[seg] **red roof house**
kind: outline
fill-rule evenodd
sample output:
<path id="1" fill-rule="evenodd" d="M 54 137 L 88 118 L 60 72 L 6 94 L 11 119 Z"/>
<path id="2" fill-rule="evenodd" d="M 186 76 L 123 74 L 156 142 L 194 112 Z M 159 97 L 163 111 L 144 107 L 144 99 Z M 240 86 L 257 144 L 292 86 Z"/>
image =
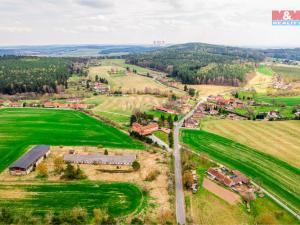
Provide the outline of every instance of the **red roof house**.
<path id="1" fill-rule="evenodd" d="M 159 128 L 158 124 L 156 123 L 152 123 L 148 125 L 144 126 L 136 122 L 132 124 L 132 130 L 138 133 L 143 136 L 148 135 L 158 130 Z"/>

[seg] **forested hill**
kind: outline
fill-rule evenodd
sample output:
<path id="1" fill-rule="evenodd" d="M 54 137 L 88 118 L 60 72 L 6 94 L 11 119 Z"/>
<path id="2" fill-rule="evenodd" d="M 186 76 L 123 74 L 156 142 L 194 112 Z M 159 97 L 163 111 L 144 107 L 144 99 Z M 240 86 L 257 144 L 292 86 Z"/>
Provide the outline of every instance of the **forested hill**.
<path id="1" fill-rule="evenodd" d="M 166 72 L 170 75 L 180 80 L 184 83 L 191 84 L 212 84 L 237 86 L 244 82 L 246 78 L 246 74 L 252 70 L 254 66 L 254 62 L 260 61 L 264 59 L 264 54 L 260 51 L 253 49 L 232 47 L 199 43 L 188 43 L 186 44 L 175 45 L 146 53 L 129 55 L 126 59 L 128 63 L 134 64 Z"/>
<path id="2" fill-rule="evenodd" d="M 58 92 L 68 86 L 67 81 L 71 74 L 76 73 L 80 75 L 84 73 L 83 68 L 87 60 L 80 58 L 66 58 L 44 57 L 25 57 L 7 56 L 5 57 L 0 57 L 0 93 L 7 94 L 11 94 L 27 92 L 46 93 L 51 93 Z"/>

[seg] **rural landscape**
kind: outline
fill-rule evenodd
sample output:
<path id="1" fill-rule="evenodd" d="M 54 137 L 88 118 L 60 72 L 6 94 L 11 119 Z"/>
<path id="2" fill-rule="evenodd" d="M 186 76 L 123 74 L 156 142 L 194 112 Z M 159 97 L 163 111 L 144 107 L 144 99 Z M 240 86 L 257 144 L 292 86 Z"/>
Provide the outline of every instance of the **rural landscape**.
<path id="1" fill-rule="evenodd" d="M 7 37 L 7 33 L 35 32 L 34 29 L 7 29 L 0 24 L 0 37 L 9 44 L 0 46 L 0 224 L 10 225 L 37 224 L 49 225 L 70 224 L 98 224 L 109 225 L 118 224 L 243 225 L 300 225 L 300 48 L 286 45 L 254 45 L 223 43 L 220 35 L 220 41 L 194 41 L 178 34 L 179 40 L 171 44 L 159 39 L 150 44 L 130 44 L 127 31 L 132 38 L 146 36 L 148 29 L 155 31 L 148 23 L 146 33 L 140 36 L 132 30 L 145 26 L 136 19 L 124 30 L 119 27 L 122 19 L 111 18 L 107 10 L 119 9 L 117 16 L 128 22 L 136 16 L 127 12 L 127 8 L 134 12 L 135 3 L 143 11 L 152 5 L 157 7 L 150 12 L 157 12 L 158 6 L 166 9 L 160 13 L 172 11 L 168 18 L 173 18 L 174 8 L 185 3 L 162 1 L 160 5 L 146 3 L 144 10 L 137 2 L 121 7 L 102 1 L 74 1 L 67 2 L 70 9 L 66 10 L 65 1 L 41 3 L 40 11 L 55 15 L 63 9 L 68 17 L 59 22 L 72 21 L 73 31 L 64 28 L 54 29 L 50 41 L 47 31 L 39 31 L 34 43 L 29 44 L 26 34 L 23 42 L 14 38 Z M 116 28 L 122 30 L 116 35 L 107 35 L 113 43 L 120 42 L 125 44 L 92 44 L 97 43 L 110 43 L 102 33 L 107 31 L 103 25 L 78 26 L 86 19 L 91 24 L 96 21 L 112 21 L 110 30 L 113 34 Z M 184 21 L 159 20 L 162 26 L 188 27 Z M 105 16 L 99 14 L 87 17 L 85 13 L 101 8 Z M 38 20 L 30 18 L 38 12 L 24 13 L 26 19 L 38 24 Z M 91 44 L 62 44 L 67 37 L 67 43 L 77 43 L 75 37 Z M 28 8 L 27 3 L 20 3 L 18 10 Z M 50 21 L 49 16 L 39 14 L 40 18 Z M 1 3 L 10 10 L 10 2 Z M 140 17 L 146 21 L 153 14 Z M 245 40 L 250 43 L 250 38 L 246 35 Z"/>

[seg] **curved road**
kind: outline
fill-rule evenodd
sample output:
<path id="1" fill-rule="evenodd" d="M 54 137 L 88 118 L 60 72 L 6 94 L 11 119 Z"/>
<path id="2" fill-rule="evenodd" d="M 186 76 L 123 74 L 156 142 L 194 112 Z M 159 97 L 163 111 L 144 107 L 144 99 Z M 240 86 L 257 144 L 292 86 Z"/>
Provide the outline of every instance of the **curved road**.
<path id="1" fill-rule="evenodd" d="M 180 128 L 182 127 L 184 120 L 190 117 L 194 112 L 198 105 L 207 100 L 203 98 L 203 99 L 198 102 L 195 107 L 178 122 L 173 124 L 175 125 L 174 132 L 174 153 L 175 178 L 176 198 L 176 219 L 178 224 L 186 224 L 185 204 L 183 188 L 182 181 L 181 160 L 180 149 L 180 144 L 179 140 Z"/>

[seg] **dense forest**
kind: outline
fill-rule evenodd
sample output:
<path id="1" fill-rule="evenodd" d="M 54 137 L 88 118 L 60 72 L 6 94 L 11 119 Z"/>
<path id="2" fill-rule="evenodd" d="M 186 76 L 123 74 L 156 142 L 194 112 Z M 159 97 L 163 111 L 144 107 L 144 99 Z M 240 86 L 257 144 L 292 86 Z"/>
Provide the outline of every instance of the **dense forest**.
<path id="1" fill-rule="evenodd" d="M 288 49 L 266 49 L 261 51 L 266 55 L 264 56 L 275 58 L 290 60 L 293 60 L 300 61 L 300 48 L 292 48 Z"/>
<path id="2" fill-rule="evenodd" d="M 66 58 L 44 57 L 26 57 L 8 56 L 0 57 L 0 93 L 7 94 L 12 94 L 28 92 L 45 93 L 51 93 L 58 92 L 68 86 L 67 80 L 73 73 L 80 74 L 84 74 L 83 67 L 86 63 L 85 59 Z"/>
<path id="3" fill-rule="evenodd" d="M 147 67 L 157 70 L 167 72 L 169 75 L 174 77 L 187 84 L 214 84 L 238 86 L 240 83 L 244 82 L 246 73 L 250 71 L 253 67 L 253 63 L 263 60 L 264 56 L 261 52 L 254 49 L 231 47 L 198 43 L 189 43 L 187 44 L 176 45 L 154 51 L 140 54 L 132 54 L 126 57 L 127 63 L 135 64 L 140 66 Z"/>

